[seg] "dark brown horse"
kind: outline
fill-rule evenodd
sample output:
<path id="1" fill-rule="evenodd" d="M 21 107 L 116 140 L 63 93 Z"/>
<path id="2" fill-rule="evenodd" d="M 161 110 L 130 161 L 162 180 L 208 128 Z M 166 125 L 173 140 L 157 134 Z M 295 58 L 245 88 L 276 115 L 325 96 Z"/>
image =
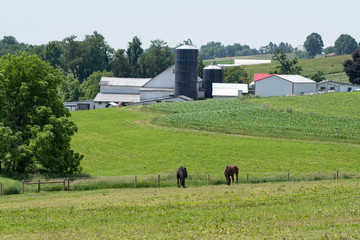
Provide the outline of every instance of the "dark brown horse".
<path id="1" fill-rule="evenodd" d="M 231 181 L 230 176 L 232 179 L 232 183 L 234 183 L 234 173 L 236 176 L 236 181 L 238 184 L 238 174 L 239 170 L 237 166 L 233 165 L 231 166 L 226 166 L 226 168 L 224 172 L 225 178 L 226 176 L 227 185 L 230 185 L 231 183 Z"/>
<path id="2" fill-rule="evenodd" d="M 187 169 L 185 167 L 181 166 L 182 167 L 179 167 L 176 174 L 177 176 L 177 183 L 178 187 L 179 187 L 183 186 L 185 189 L 185 179 L 186 179 L 188 175 L 187 173 Z"/>

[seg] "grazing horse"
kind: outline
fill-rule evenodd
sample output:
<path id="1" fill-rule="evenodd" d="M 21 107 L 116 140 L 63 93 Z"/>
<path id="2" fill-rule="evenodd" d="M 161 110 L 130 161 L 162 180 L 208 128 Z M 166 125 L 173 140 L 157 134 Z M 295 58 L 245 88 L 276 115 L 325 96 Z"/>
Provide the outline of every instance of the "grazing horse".
<path id="1" fill-rule="evenodd" d="M 232 179 L 232 183 L 234 183 L 234 173 L 236 176 L 236 181 L 238 184 L 238 174 L 239 170 L 237 166 L 233 165 L 231 166 L 226 166 L 226 168 L 224 172 L 225 178 L 226 176 L 227 185 L 230 185 L 231 183 L 231 181 L 230 176 Z"/>
<path id="2" fill-rule="evenodd" d="M 181 166 L 182 167 L 179 167 L 176 174 L 177 176 L 177 183 L 178 187 L 179 187 L 183 186 L 185 189 L 185 179 L 186 179 L 188 175 L 187 173 L 187 169 L 185 167 Z"/>

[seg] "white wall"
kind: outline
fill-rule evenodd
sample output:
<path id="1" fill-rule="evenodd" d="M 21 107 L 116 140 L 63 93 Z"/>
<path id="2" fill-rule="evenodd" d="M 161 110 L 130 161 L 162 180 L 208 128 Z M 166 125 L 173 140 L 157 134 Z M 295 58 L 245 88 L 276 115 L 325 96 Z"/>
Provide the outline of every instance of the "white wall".
<path id="1" fill-rule="evenodd" d="M 315 93 L 316 91 L 316 82 L 312 83 L 295 83 L 294 86 L 294 95 L 300 95 L 304 93 Z"/>
<path id="2" fill-rule="evenodd" d="M 162 98 L 170 97 L 170 95 L 174 95 L 174 91 L 158 91 L 154 90 L 150 91 L 148 90 L 144 90 L 146 91 L 140 91 L 140 100 L 142 101 L 151 99 Z"/>
<path id="3" fill-rule="evenodd" d="M 165 70 L 161 73 L 152 79 L 142 87 L 147 88 L 175 88 L 175 65 L 173 65 Z"/>
<path id="4" fill-rule="evenodd" d="M 258 95 L 262 97 L 281 96 L 288 95 L 292 95 L 293 86 L 292 82 L 286 80 L 278 77 L 276 76 L 273 76 L 266 78 L 255 82 L 255 95 Z"/>

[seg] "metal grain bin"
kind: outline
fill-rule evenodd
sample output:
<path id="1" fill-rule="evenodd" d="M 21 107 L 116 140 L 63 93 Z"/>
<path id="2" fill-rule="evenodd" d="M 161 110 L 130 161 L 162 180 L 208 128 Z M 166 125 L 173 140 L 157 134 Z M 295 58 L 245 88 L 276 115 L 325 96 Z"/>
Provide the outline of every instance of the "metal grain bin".
<path id="1" fill-rule="evenodd" d="M 175 54 L 175 96 L 183 95 L 192 98 L 196 101 L 198 99 L 197 92 L 198 68 L 198 49 L 193 46 L 184 45 L 176 49 Z"/>
<path id="2" fill-rule="evenodd" d="M 203 77 L 205 92 L 205 97 L 208 98 L 212 98 L 212 83 L 223 83 L 224 81 L 224 69 L 216 65 L 214 64 L 216 63 L 210 63 L 212 64 L 203 69 Z"/>

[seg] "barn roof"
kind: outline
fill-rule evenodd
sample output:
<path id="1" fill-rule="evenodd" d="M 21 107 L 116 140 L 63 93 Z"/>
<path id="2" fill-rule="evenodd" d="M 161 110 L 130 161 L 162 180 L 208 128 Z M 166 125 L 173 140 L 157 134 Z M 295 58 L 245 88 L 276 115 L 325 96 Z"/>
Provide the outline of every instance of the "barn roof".
<path id="1" fill-rule="evenodd" d="M 102 77 L 99 84 L 101 86 L 128 86 L 141 87 L 149 81 L 152 79 L 150 78 L 122 78 L 106 77 Z"/>
<path id="2" fill-rule="evenodd" d="M 111 94 L 105 93 L 107 94 L 102 93 L 98 93 L 94 99 L 93 101 L 96 102 L 136 102 L 140 101 L 140 94 Z"/>
<path id="3" fill-rule="evenodd" d="M 254 74 L 254 81 L 257 82 L 257 81 L 265 79 L 273 76 L 277 76 L 278 77 L 294 83 L 314 83 L 316 82 L 312 80 L 301 76 L 299 75 L 286 75 L 268 74 Z"/>
<path id="4" fill-rule="evenodd" d="M 276 74 L 269 74 L 259 73 L 255 73 L 254 76 L 254 81 L 256 81 L 272 76 Z"/>

